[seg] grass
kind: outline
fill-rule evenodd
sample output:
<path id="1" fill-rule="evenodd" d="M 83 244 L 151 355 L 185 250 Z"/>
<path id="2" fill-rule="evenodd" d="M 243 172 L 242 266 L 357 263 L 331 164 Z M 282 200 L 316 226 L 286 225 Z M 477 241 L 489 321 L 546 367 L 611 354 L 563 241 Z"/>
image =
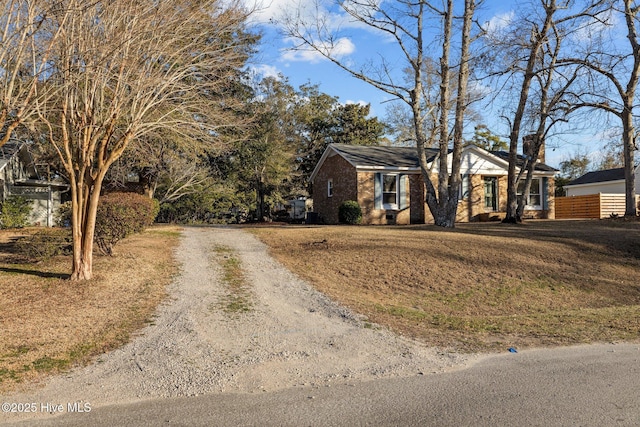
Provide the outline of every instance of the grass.
<path id="1" fill-rule="evenodd" d="M 638 341 L 640 337 L 640 221 L 604 220 L 600 221 L 533 221 L 518 226 L 493 223 L 459 225 L 452 231 L 429 226 L 368 227 L 348 226 L 308 227 L 301 226 L 259 227 L 251 230 L 268 244 L 278 260 L 334 299 L 367 317 L 364 328 L 386 327 L 434 346 L 461 351 L 490 351 L 503 349 L 608 341 Z M 118 257 L 95 257 L 94 280 L 78 283 L 67 280 L 71 260 L 66 256 L 55 256 L 40 262 L 26 260 L 15 253 L 15 233 L 0 230 L 0 394 L 80 364 L 88 363 L 104 352 L 126 343 L 140 328 L 153 321 L 153 313 L 165 296 L 165 288 L 176 272 L 173 251 L 178 241 L 178 227 L 155 227 L 118 243 Z M 233 316 L 253 310 L 251 287 L 236 253 L 228 247 L 219 247 L 214 251 L 228 293 L 214 309 L 221 309 Z M 29 235 L 34 230 L 20 230 L 18 234 Z"/>
<path id="2" fill-rule="evenodd" d="M 245 313 L 251 311 L 253 305 L 251 297 L 250 284 L 246 279 L 240 260 L 237 255 L 231 248 L 224 246 L 217 246 L 214 251 L 216 260 L 222 269 L 222 281 L 228 292 L 221 300 L 217 307 L 229 314 L 236 314 Z"/>
<path id="3" fill-rule="evenodd" d="M 599 221 L 533 221 L 520 225 L 507 225 L 498 223 L 462 224 L 451 230 L 427 226 L 360 227 L 351 226 L 255 228 L 251 230 L 270 247 L 272 255 L 285 265 L 334 299 L 366 316 L 368 320 L 433 345 L 461 351 L 492 351 L 514 346 L 531 347 L 607 341 L 636 340 L 640 339 L 640 221 L 603 220 Z"/>
<path id="4" fill-rule="evenodd" d="M 16 232 L 0 231 L 0 323 L 2 327 L 2 339 L 0 343 L 0 394 L 54 373 L 64 371 L 74 366 L 87 363 L 100 354 L 127 343 L 136 331 L 150 322 L 157 306 L 165 297 L 165 288 L 177 270 L 173 258 L 173 249 L 178 243 L 179 229 L 175 227 L 153 227 L 143 233 L 132 236 L 118 244 L 118 257 L 94 256 L 94 279 L 86 282 L 72 282 L 67 280 L 71 264 L 69 256 L 54 256 L 40 261 L 28 260 L 15 251 Z M 21 235 L 35 233 L 37 229 L 18 230 Z"/>

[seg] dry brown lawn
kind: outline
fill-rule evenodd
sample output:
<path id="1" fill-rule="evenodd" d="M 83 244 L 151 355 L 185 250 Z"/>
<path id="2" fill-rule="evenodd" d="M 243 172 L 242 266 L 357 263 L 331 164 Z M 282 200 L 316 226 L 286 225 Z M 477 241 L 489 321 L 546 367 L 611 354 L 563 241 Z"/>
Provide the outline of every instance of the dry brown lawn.
<path id="1" fill-rule="evenodd" d="M 371 327 L 381 325 L 439 347 L 464 351 L 488 351 L 537 346 L 640 339 L 640 221 L 605 220 L 601 221 L 533 221 L 517 226 L 494 223 L 458 225 L 453 231 L 429 226 L 380 227 L 336 226 L 319 227 L 289 226 L 250 228 L 269 245 L 275 258 L 330 296 L 367 317 Z M 177 270 L 172 255 L 179 235 L 177 227 L 155 227 L 116 245 L 117 257 L 96 256 L 93 281 L 75 283 L 67 280 L 71 259 L 62 255 L 39 263 L 17 257 L 12 232 L 0 231 L 0 394 L 22 384 L 91 360 L 98 354 L 126 343 L 137 330 L 151 321 L 157 305 L 166 297 L 165 288 Z"/>
<path id="2" fill-rule="evenodd" d="M 116 257 L 94 256 L 94 279 L 86 282 L 72 282 L 67 279 L 71 264 L 70 257 L 59 256 L 43 261 L 28 260 L 16 253 L 15 242 L 16 232 L 0 231 L 0 393 L 27 381 L 37 381 L 45 375 L 65 370 L 75 365 L 85 363 L 97 355 L 127 342 L 134 332 L 150 321 L 157 306 L 165 296 L 165 288 L 176 271 L 172 250 L 178 242 L 179 231 L 178 227 L 153 227 L 143 233 L 129 237 L 116 245 Z M 34 233 L 34 228 L 19 232 L 23 234 Z"/>
<path id="3" fill-rule="evenodd" d="M 271 249 L 271 253 L 282 263 L 336 300 L 364 315 L 374 324 L 382 325 L 430 344 L 460 351 L 494 351 L 513 346 L 518 348 L 579 343 L 640 339 L 640 221 L 604 220 L 600 221 L 532 221 L 517 226 L 498 223 L 467 224 L 448 230 L 427 226 L 323 226 L 319 227 L 287 226 L 252 229 Z"/>

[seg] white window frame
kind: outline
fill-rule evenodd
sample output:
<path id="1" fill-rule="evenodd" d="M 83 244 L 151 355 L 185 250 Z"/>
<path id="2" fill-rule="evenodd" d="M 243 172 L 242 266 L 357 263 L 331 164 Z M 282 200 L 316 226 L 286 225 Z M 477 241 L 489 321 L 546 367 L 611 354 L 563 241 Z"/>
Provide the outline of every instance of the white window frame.
<path id="1" fill-rule="evenodd" d="M 470 199 L 471 193 L 471 175 L 467 174 L 462 174 L 461 176 L 460 189 L 458 197 L 459 201 L 467 200 Z"/>
<path id="2" fill-rule="evenodd" d="M 534 205 L 530 205 L 531 195 L 531 191 L 527 198 L 525 207 L 531 210 L 542 210 L 543 206 L 543 199 L 542 201 L 543 193 L 543 189 L 542 187 L 543 183 L 543 179 L 539 177 L 534 177 L 532 181 L 531 189 L 533 189 L 536 181 L 538 182 L 538 193 L 533 194 L 538 196 L 540 204 Z M 519 188 L 517 188 L 517 196 L 520 197 L 522 193 L 521 193 Z M 520 187 L 520 183 L 524 185 L 525 180 L 521 180 L 517 187 Z"/>
<path id="3" fill-rule="evenodd" d="M 333 179 L 331 178 L 329 178 L 327 182 L 327 197 L 333 197 Z"/>
<path id="4" fill-rule="evenodd" d="M 382 186 L 381 190 L 382 194 L 382 205 L 383 209 L 388 210 L 398 210 L 400 202 L 400 187 L 401 183 L 399 174 L 391 173 L 382 173 Z M 385 177 L 392 176 L 395 180 L 395 203 L 385 203 L 385 194 L 391 194 L 391 192 L 385 192 L 384 189 Z"/>
<path id="5" fill-rule="evenodd" d="M 485 212 L 495 212 L 499 210 L 499 181 L 497 176 L 485 175 L 483 178 L 483 205 Z M 492 194 L 493 200 L 492 198 L 494 206 L 487 206 L 486 191 L 486 187 L 488 180 L 495 184 L 495 194 Z"/>

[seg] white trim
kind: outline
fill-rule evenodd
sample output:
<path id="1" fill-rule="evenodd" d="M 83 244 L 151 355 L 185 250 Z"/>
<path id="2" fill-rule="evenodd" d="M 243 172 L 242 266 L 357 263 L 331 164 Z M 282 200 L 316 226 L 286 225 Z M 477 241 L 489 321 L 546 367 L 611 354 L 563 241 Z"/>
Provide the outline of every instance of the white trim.
<path id="1" fill-rule="evenodd" d="M 359 172 L 372 172 L 395 173 L 408 173 L 417 174 L 421 173 L 421 168 L 405 167 L 399 167 L 377 166 L 356 166 L 356 170 Z"/>
<path id="2" fill-rule="evenodd" d="M 626 180 L 621 180 L 598 181 L 589 183 L 580 184 L 564 185 L 564 189 L 571 188 L 578 188 L 599 186 L 605 184 L 603 185 L 618 184 L 624 184 Z M 598 193 L 593 193 L 596 194 Z"/>
<path id="3" fill-rule="evenodd" d="M 333 197 L 333 192 L 334 188 L 333 183 L 333 178 L 328 178 L 327 183 L 327 196 L 328 198 Z"/>
<path id="4" fill-rule="evenodd" d="M 540 191 L 536 194 L 539 196 L 540 200 L 540 204 L 538 205 L 528 205 L 530 204 L 525 205 L 525 209 L 532 210 L 543 210 L 544 202 L 543 197 L 544 191 L 543 186 L 543 182 L 542 178 L 533 176 L 532 180 L 538 180 L 538 191 Z M 517 192 L 517 193 L 518 198 L 521 194 Z M 525 181 L 520 181 L 524 184 Z M 529 195 L 530 197 L 531 195 L 531 191 Z"/>
<path id="5" fill-rule="evenodd" d="M 498 175 L 481 175 L 482 179 L 482 198 L 481 205 L 485 212 L 498 212 L 500 205 L 500 191 Z M 489 181 L 490 179 L 494 186 L 495 192 L 492 196 L 495 206 L 487 206 L 487 196 L 486 192 L 488 179 Z"/>
<path id="6" fill-rule="evenodd" d="M 395 173 L 382 173 L 382 186 L 381 190 L 382 200 L 382 210 L 399 210 L 400 202 L 400 184 L 401 186 L 400 177 L 402 175 Z M 384 180 L 385 176 L 395 176 L 395 195 L 396 203 L 390 204 L 384 203 L 384 193 L 385 195 L 384 186 Z M 391 194 L 390 192 L 386 192 L 387 194 Z"/>
<path id="7" fill-rule="evenodd" d="M 317 164 L 311 174 L 309 180 L 313 183 L 318 172 L 321 167 L 326 159 L 330 154 L 332 152 L 344 158 L 338 151 L 333 148 L 331 144 L 325 150 Z"/>

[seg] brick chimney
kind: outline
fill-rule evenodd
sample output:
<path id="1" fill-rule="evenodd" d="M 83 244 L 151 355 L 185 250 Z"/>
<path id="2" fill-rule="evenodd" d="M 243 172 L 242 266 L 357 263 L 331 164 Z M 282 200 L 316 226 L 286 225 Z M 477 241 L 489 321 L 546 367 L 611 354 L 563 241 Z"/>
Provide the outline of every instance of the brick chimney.
<path id="1" fill-rule="evenodd" d="M 523 152 L 524 156 L 531 157 L 533 153 L 534 145 L 536 138 L 536 134 L 532 134 L 523 136 Z M 545 145 L 543 140 L 540 145 L 537 162 L 544 163 L 545 161 Z"/>

